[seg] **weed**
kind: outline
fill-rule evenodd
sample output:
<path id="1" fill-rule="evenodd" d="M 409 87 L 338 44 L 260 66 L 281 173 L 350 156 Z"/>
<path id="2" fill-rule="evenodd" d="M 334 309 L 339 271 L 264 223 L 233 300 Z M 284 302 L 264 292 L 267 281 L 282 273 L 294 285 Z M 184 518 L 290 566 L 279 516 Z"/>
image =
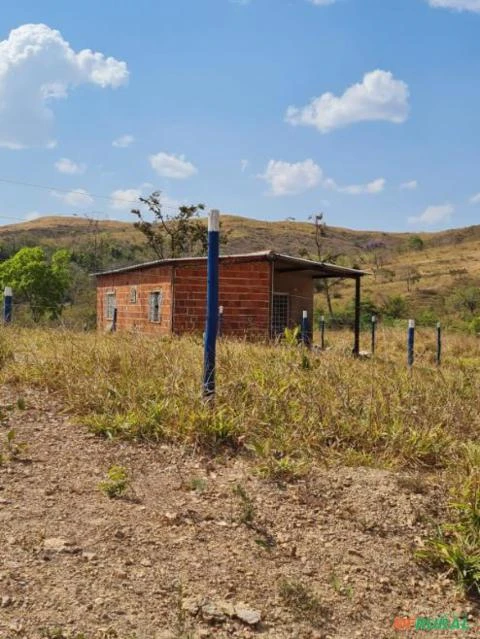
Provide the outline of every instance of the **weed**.
<path id="1" fill-rule="evenodd" d="M 13 461 L 18 460 L 22 454 L 26 451 L 28 445 L 24 442 L 18 442 L 16 438 L 16 431 L 13 429 L 9 429 L 6 434 L 6 441 L 5 446 L 6 454 L 5 456 L 8 460 Z"/>
<path id="2" fill-rule="evenodd" d="M 345 585 L 334 571 L 331 576 L 331 583 L 333 588 L 337 593 L 350 599 L 353 597 L 353 587 L 350 585 Z"/>
<path id="3" fill-rule="evenodd" d="M 461 488 L 458 495 L 451 505 L 455 521 L 438 527 L 436 535 L 427 541 L 425 548 L 416 553 L 419 559 L 425 560 L 446 570 L 448 574 L 452 574 L 468 594 L 480 595 L 480 483 L 478 477 L 472 477 L 468 483 Z"/>
<path id="4" fill-rule="evenodd" d="M 17 403 L 17 408 L 20 410 L 26 410 L 26 401 L 24 397 L 18 397 L 17 400 L 16 405 Z"/>
<path id="5" fill-rule="evenodd" d="M 110 498 L 119 498 L 125 493 L 129 485 L 129 480 L 127 472 L 124 467 L 117 465 L 112 465 L 106 473 L 107 479 L 99 483 L 99 488 L 104 494 Z"/>
<path id="6" fill-rule="evenodd" d="M 241 523 L 250 525 L 253 521 L 255 516 L 255 508 L 253 503 L 251 499 L 248 495 L 243 487 L 239 483 L 233 489 L 235 494 L 239 497 L 240 503 L 240 511 L 239 520 Z"/>
<path id="7" fill-rule="evenodd" d="M 207 490 L 207 482 L 205 479 L 201 478 L 196 478 L 194 477 L 189 480 L 187 485 L 189 490 L 196 492 L 201 494 Z"/>
<path id="8" fill-rule="evenodd" d="M 323 605 L 317 597 L 308 587 L 297 581 L 282 580 L 279 586 L 279 596 L 297 620 L 307 620 L 312 625 L 318 627 L 324 626 L 326 620 L 330 615 L 327 607 Z"/>

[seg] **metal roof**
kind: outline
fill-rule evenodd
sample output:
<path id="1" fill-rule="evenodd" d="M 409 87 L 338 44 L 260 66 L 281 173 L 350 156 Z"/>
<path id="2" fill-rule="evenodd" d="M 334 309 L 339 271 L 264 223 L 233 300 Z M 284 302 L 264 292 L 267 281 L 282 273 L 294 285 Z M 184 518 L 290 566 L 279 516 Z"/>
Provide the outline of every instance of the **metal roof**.
<path id="1" fill-rule="evenodd" d="M 319 262 L 303 258 L 286 255 L 270 250 L 258 252 L 220 256 L 220 262 L 237 261 L 243 262 L 254 261 L 261 261 L 266 260 L 281 265 L 280 270 L 285 272 L 290 271 L 311 271 L 313 277 L 319 278 L 326 277 L 333 277 L 354 278 L 363 276 L 369 273 L 365 271 L 349 268 L 324 262 Z M 92 274 L 97 277 L 105 275 L 114 274 L 146 269 L 157 266 L 180 265 L 206 261 L 207 257 L 183 257 L 158 260 L 102 271 Z"/>

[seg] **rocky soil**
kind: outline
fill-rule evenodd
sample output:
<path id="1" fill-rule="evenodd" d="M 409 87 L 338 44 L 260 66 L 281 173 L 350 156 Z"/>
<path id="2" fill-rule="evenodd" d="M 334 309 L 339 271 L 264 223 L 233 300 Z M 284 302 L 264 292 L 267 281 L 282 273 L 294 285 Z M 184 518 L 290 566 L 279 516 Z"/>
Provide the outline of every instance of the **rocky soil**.
<path id="1" fill-rule="evenodd" d="M 306 480 L 285 486 L 256 478 L 244 459 L 208 459 L 177 448 L 109 441 L 94 437 L 66 415 L 55 398 L 38 392 L 2 388 L 0 395 L 0 439 L 4 457 L 0 472 L 0 639 L 147 639 L 229 637 L 371 639 L 416 636 L 426 633 L 393 630 L 394 616 L 470 615 L 471 631 L 429 632 L 429 636 L 477 636 L 478 607 L 463 598 L 453 582 L 417 563 L 412 556 L 416 546 L 440 517 L 445 495 L 438 479 L 360 468 L 318 469 Z M 119 498 L 109 498 L 98 487 L 113 464 L 123 466 L 129 475 L 128 490 Z M 7 432 L 16 431 L 8 445 Z"/>

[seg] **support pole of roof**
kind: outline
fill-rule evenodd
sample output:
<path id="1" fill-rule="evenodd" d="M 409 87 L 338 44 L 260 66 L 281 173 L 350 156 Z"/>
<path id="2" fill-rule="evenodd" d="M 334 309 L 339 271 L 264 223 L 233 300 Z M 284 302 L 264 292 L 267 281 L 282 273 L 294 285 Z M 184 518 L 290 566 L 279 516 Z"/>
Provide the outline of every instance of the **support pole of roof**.
<path id="1" fill-rule="evenodd" d="M 208 247 L 207 270 L 207 294 L 206 325 L 204 351 L 204 365 L 203 394 L 205 399 L 209 400 L 213 399 L 215 392 L 216 343 L 218 330 L 219 298 L 219 210 L 211 210 L 208 217 Z"/>
<path id="2" fill-rule="evenodd" d="M 358 275 L 355 279 L 355 308 L 354 331 L 354 340 L 353 355 L 358 358 L 360 351 L 360 337 L 361 303 L 361 279 Z"/>

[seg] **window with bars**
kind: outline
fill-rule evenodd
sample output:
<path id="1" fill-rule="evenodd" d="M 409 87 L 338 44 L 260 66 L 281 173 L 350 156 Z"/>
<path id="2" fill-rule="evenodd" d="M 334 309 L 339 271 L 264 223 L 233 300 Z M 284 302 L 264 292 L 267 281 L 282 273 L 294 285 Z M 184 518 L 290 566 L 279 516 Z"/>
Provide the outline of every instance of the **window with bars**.
<path id="1" fill-rule="evenodd" d="M 137 288 L 136 286 L 132 286 L 130 289 L 130 303 L 132 304 L 136 304 L 137 302 Z"/>
<path id="2" fill-rule="evenodd" d="M 108 320 L 114 320 L 114 310 L 116 307 L 116 295 L 113 291 L 105 294 L 105 318 Z"/>
<path id="3" fill-rule="evenodd" d="M 289 298 L 288 294 L 282 293 L 274 293 L 273 296 L 272 321 L 272 337 L 283 336 L 286 327 L 288 326 L 289 310 Z"/>
<path id="4" fill-rule="evenodd" d="M 161 313 L 162 295 L 162 291 L 157 291 L 149 293 L 149 322 L 161 322 Z"/>

